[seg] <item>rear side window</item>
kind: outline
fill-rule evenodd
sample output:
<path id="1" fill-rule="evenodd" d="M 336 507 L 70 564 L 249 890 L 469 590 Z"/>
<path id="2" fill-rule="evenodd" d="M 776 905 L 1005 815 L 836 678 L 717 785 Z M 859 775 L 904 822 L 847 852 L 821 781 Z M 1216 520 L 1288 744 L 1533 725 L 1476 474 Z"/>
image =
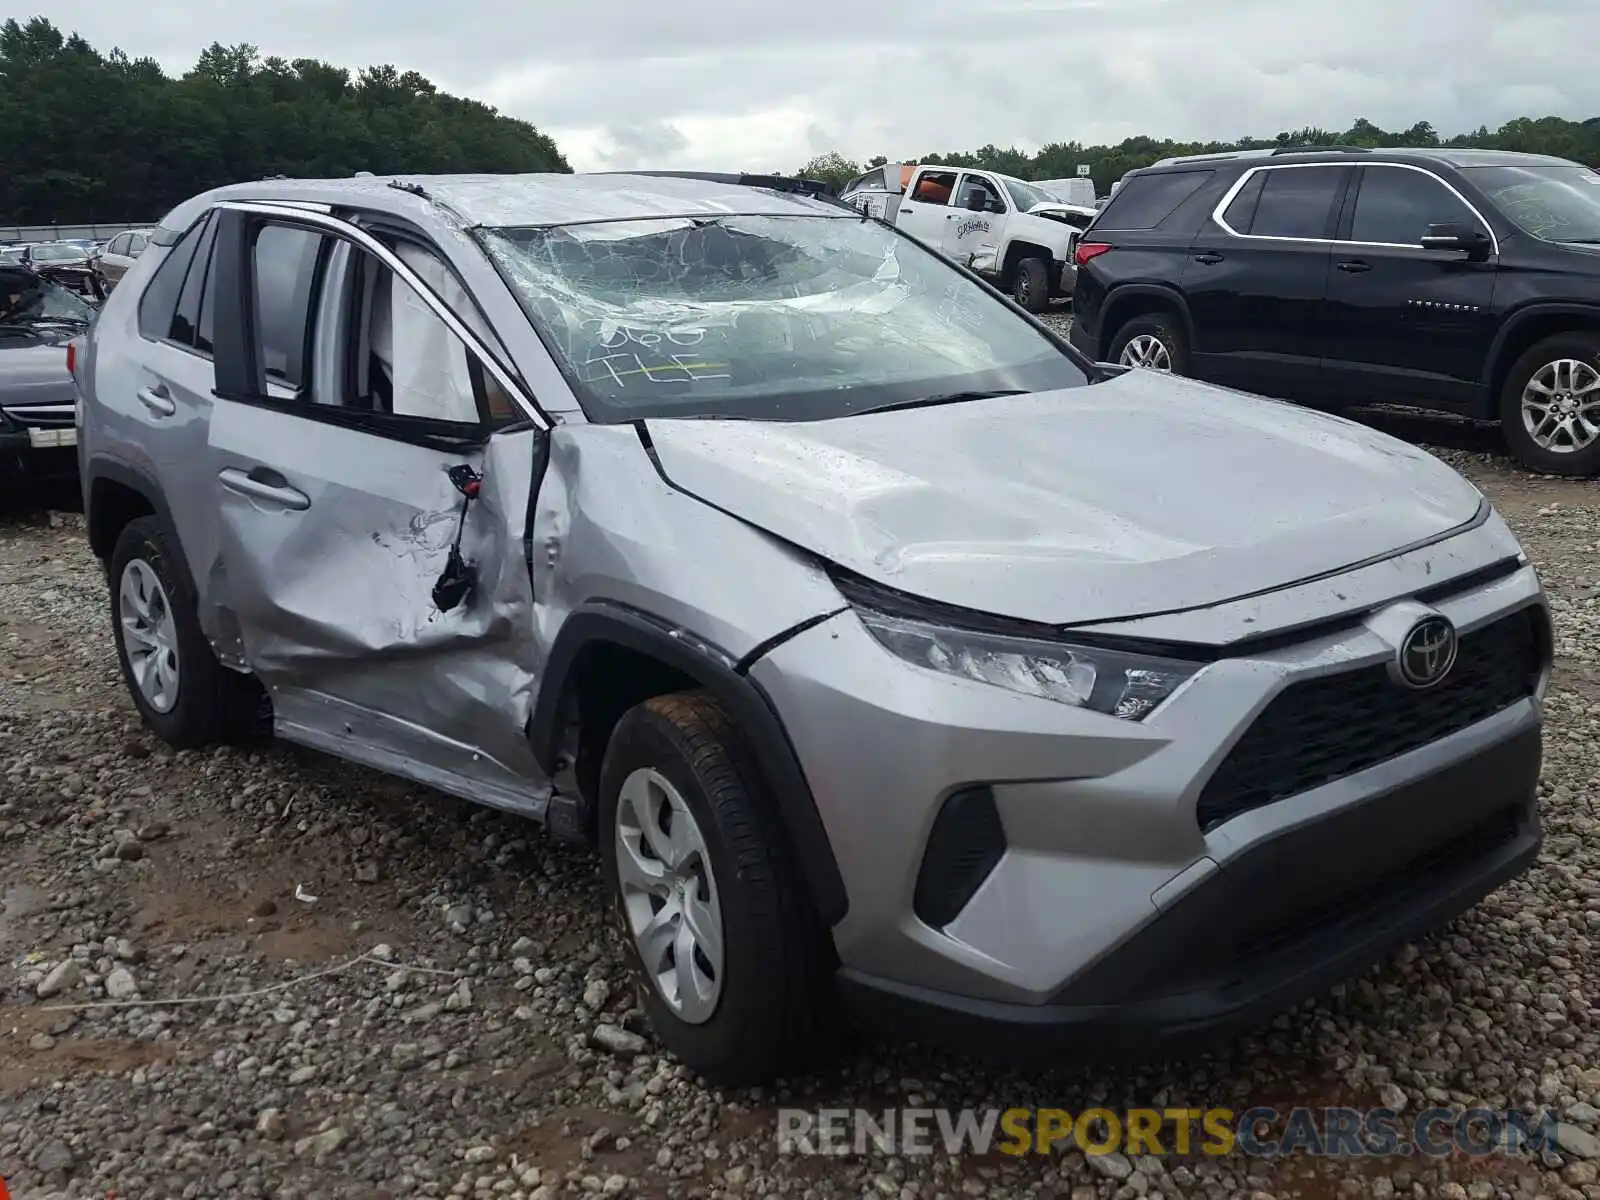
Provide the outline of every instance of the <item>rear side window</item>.
<path id="1" fill-rule="evenodd" d="M 326 237 L 315 232 L 288 226 L 266 225 L 259 230 L 253 250 L 253 300 L 260 365 L 268 381 L 298 390 L 305 384 L 313 297 L 318 262 Z"/>
<path id="2" fill-rule="evenodd" d="M 1125 181 L 1101 213 L 1096 226 L 1100 229 L 1131 230 L 1154 229 L 1213 176 L 1214 171 L 1204 170 L 1133 176 Z"/>
<path id="3" fill-rule="evenodd" d="M 1323 239 L 1330 236 L 1329 223 L 1346 170 L 1343 166 L 1307 166 L 1281 168 L 1260 172 L 1264 179 L 1252 221 L 1248 229 L 1232 226 L 1236 231 L 1256 236 L 1297 239 Z"/>
<path id="4" fill-rule="evenodd" d="M 212 254 L 218 222 L 210 219 L 201 236 L 181 292 L 171 328 L 170 340 L 205 354 L 212 353 L 210 328 L 206 318 L 213 289 L 213 273 Z"/>
<path id="5" fill-rule="evenodd" d="M 915 201 L 932 205 L 947 205 L 955 186 L 957 177 L 954 172 L 930 172 L 922 175 L 917 181 L 912 198 Z"/>
<path id="6" fill-rule="evenodd" d="M 141 336 L 151 340 L 168 340 L 171 335 L 175 313 L 188 271 L 195 257 L 197 248 L 210 222 L 208 215 L 193 226 L 176 242 L 150 278 L 139 301 L 138 323 Z"/>
<path id="7" fill-rule="evenodd" d="M 1230 203 L 1224 212 L 1223 219 L 1228 228 L 1237 233 L 1246 234 L 1251 232 L 1264 184 L 1268 176 L 1268 172 L 1257 172 L 1248 179 L 1244 186 Z"/>

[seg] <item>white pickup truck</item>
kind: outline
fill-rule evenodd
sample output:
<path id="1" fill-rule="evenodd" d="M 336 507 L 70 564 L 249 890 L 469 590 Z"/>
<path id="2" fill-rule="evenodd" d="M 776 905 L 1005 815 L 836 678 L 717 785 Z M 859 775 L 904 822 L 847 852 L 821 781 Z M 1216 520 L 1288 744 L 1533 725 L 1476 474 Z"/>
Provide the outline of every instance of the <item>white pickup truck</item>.
<path id="1" fill-rule="evenodd" d="M 1073 252 L 1081 227 L 1072 218 L 1072 207 L 1027 182 L 990 171 L 929 164 L 887 164 L 848 182 L 839 197 L 873 216 L 886 220 L 1007 291 L 1019 305 L 1033 312 L 1045 312 L 1053 299 L 1071 296 L 1074 280 Z"/>

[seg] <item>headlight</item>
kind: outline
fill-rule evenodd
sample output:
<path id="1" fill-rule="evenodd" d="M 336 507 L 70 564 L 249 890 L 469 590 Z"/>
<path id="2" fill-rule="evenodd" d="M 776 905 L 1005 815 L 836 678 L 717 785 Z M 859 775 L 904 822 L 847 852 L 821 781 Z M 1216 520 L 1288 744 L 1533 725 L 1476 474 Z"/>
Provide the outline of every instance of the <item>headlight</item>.
<path id="1" fill-rule="evenodd" d="M 896 656 L 915 666 L 1130 720 L 1143 719 L 1204 664 L 1080 645 L 1035 640 L 946 627 L 866 609 L 856 612 L 874 638 Z"/>

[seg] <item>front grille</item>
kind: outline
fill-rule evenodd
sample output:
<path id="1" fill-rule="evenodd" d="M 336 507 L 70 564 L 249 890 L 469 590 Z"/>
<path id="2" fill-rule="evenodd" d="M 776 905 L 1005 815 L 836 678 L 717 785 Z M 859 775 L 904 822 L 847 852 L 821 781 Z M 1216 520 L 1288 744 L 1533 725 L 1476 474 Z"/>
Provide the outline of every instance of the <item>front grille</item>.
<path id="1" fill-rule="evenodd" d="M 75 423 L 75 405 L 71 403 L 60 404 L 22 405 L 0 408 L 4 416 L 22 427 L 53 428 L 72 427 Z"/>
<path id="2" fill-rule="evenodd" d="M 1443 683 L 1420 692 L 1397 685 L 1381 664 L 1292 684 L 1273 700 L 1236 744 L 1203 789 L 1196 812 L 1201 828 L 1207 831 L 1241 813 L 1323 785 L 1421 747 L 1486 718 L 1533 694 L 1545 658 L 1543 625 L 1538 610 L 1529 607 L 1462 636 L 1456 664 Z"/>

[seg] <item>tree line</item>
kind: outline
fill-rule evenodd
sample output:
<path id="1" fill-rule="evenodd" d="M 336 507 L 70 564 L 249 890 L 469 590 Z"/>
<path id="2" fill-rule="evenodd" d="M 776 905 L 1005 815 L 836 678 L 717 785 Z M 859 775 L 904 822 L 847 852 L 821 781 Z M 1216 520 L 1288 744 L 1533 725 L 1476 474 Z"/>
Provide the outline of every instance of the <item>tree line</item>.
<path id="1" fill-rule="evenodd" d="M 1141 136 L 1130 138 L 1114 146 L 1085 146 L 1077 141 L 1047 143 L 1035 153 L 990 144 L 974 151 L 939 152 L 891 160 L 881 155 L 859 164 L 836 152 L 821 155 L 800 167 L 798 175 L 840 186 L 855 176 L 886 162 L 930 162 L 989 170 L 1027 180 L 1075 177 L 1081 165 L 1088 165 L 1098 195 L 1102 196 L 1129 170 L 1145 167 L 1164 157 L 1291 146 L 1380 148 L 1449 146 L 1509 150 L 1553 155 L 1600 167 L 1600 117 L 1577 121 L 1549 116 L 1511 120 L 1493 132 L 1486 126 L 1444 139 L 1426 120 L 1399 131 L 1384 130 L 1362 117 L 1343 133 L 1315 127 L 1283 132 L 1270 139 L 1244 137 L 1232 142 L 1183 142 Z"/>
<path id="2" fill-rule="evenodd" d="M 118 49 L 102 54 L 77 34 L 65 35 L 43 16 L 0 24 L 0 220 L 15 224 L 154 220 L 180 200 L 217 185 L 268 177 L 348 177 L 360 171 L 399 173 L 570 171 L 552 139 L 525 121 L 513 119 L 480 102 L 448 95 L 417 72 L 376 65 L 356 72 L 316 59 L 263 58 L 254 45 L 211 45 L 181 77 L 169 77 L 152 58 L 133 59 Z"/>

